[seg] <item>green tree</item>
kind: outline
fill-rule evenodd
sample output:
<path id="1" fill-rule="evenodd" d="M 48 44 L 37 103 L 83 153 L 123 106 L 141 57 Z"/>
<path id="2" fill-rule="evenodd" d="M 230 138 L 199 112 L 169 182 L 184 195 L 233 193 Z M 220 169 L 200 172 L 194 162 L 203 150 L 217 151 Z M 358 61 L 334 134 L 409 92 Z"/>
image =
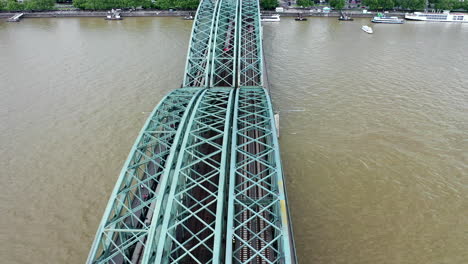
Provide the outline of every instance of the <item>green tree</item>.
<path id="1" fill-rule="evenodd" d="M 187 9 L 192 10 L 197 8 L 199 4 L 199 0 L 176 0 L 175 3 L 175 8 L 180 9 Z"/>
<path id="2" fill-rule="evenodd" d="M 397 4 L 404 9 L 415 10 L 420 10 L 425 8 L 426 6 L 426 0 L 396 0 L 398 1 Z"/>
<path id="3" fill-rule="evenodd" d="M 439 0 L 435 3 L 435 7 L 436 9 L 447 10 L 451 10 L 455 8 L 458 3 L 453 0 Z"/>
<path id="4" fill-rule="evenodd" d="M 73 0 L 73 6 L 80 9 L 85 9 L 86 0 Z"/>
<path id="5" fill-rule="evenodd" d="M 15 0 L 7 0 L 7 1 L 6 5 L 5 10 L 12 11 L 19 11 L 24 10 L 24 5 L 20 3 Z"/>
<path id="6" fill-rule="evenodd" d="M 340 10 L 344 8 L 345 4 L 345 0 L 330 0 L 330 6 L 336 9 Z"/>
<path id="7" fill-rule="evenodd" d="M 3 0 L 0 0 L 0 11 L 7 9 L 6 8 L 7 2 Z"/>
<path id="8" fill-rule="evenodd" d="M 396 3 L 392 0 L 379 0 L 380 4 L 380 7 L 383 9 L 390 9 L 394 8 L 395 4 Z"/>
<path id="9" fill-rule="evenodd" d="M 157 0 L 155 4 L 156 8 L 161 9 L 167 9 L 174 8 L 175 6 L 175 4 L 173 0 Z"/>
<path id="10" fill-rule="evenodd" d="M 370 9 L 375 10 L 380 8 L 380 5 L 379 0 L 364 0 L 363 3 L 366 6 Z"/>
<path id="11" fill-rule="evenodd" d="M 153 4 L 151 0 L 142 0 L 141 3 L 141 7 L 145 9 L 148 9 L 153 7 Z M 196 4 L 197 6 L 195 8 L 199 7 L 198 6 L 199 0 L 194 0 L 198 3 Z"/>
<path id="12" fill-rule="evenodd" d="M 273 9 L 277 7 L 278 5 L 278 1 L 276 0 L 261 0 L 260 3 L 261 8 L 264 9 L 268 10 L 269 9 Z"/>
<path id="13" fill-rule="evenodd" d="M 297 5 L 304 7 L 309 7 L 313 5 L 313 2 L 310 0 L 297 0 Z"/>
<path id="14" fill-rule="evenodd" d="M 25 11 L 26 10 L 50 10 L 54 9 L 55 1 L 56 0 L 28 0 L 23 3 Z"/>

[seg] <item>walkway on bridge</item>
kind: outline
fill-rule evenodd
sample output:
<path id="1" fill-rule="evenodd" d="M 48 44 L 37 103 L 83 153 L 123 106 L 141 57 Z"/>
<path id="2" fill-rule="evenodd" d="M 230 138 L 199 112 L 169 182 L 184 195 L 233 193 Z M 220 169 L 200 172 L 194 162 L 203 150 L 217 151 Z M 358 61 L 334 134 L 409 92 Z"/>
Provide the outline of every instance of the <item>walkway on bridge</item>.
<path id="1" fill-rule="evenodd" d="M 260 19 L 258 1 L 250 0 L 201 0 L 192 30 L 182 88 L 174 90 L 161 101 L 151 114 L 139 135 L 122 170 L 103 216 L 88 258 L 89 263 L 297 263 L 289 218 L 283 175 L 271 101 L 268 93 L 263 87 L 263 63 Z"/>

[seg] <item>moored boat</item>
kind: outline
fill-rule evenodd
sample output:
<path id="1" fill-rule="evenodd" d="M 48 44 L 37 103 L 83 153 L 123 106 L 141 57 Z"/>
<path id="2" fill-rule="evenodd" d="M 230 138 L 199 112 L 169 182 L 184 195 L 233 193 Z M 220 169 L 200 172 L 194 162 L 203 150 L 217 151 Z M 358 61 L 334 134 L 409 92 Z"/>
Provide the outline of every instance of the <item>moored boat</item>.
<path id="1" fill-rule="evenodd" d="M 264 22 L 279 22 L 280 20 L 280 15 L 278 14 L 274 14 L 272 15 L 262 15 L 261 17 L 261 21 Z"/>
<path id="2" fill-rule="evenodd" d="M 111 11 L 108 11 L 108 13 L 105 19 L 108 20 L 122 20 L 122 16 L 121 18 L 120 13 L 121 9 L 115 9 L 117 10 L 112 9 Z"/>
<path id="3" fill-rule="evenodd" d="M 194 20 L 194 17 L 192 13 L 190 13 L 182 19 L 186 20 Z"/>
<path id="4" fill-rule="evenodd" d="M 374 23 L 392 24 L 402 24 L 404 23 L 404 19 L 401 19 L 395 16 L 390 17 L 386 17 L 380 13 L 370 21 Z"/>
<path id="5" fill-rule="evenodd" d="M 455 22 L 468 23 L 468 14 L 460 13 L 451 13 L 447 10 L 442 13 L 427 13 L 419 12 L 409 13 L 405 14 L 405 19 L 410 20 L 421 21 L 442 22 Z"/>

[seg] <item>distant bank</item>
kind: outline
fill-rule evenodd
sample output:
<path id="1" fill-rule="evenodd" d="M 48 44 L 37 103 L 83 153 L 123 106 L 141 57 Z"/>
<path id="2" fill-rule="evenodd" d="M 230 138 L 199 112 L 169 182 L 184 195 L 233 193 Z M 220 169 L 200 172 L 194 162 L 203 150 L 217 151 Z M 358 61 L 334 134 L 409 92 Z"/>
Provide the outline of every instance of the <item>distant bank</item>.
<path id="1" fill-rule="evenodd" d="M 33 12 L 21 11 L 21 13 L 24 13 L 24 18 L 34 18 L 57 17 L 106 17 L 108 11 L 83 11 L 47 11 Z M 192 13 L 193 15 L 196 11 L 180 11 L 158 10 L 142 10 L 140 11 L 122 11 L 121 14 L 122 17 L 148 17 L 155 16 L 168 17 L 175 16 L 173 17 L 182 16 L 186 16 Z M 0 17 L 5 18 L 13 16 L 16 12 L 0 12 Z"/>
<path id="2" fill-rule="evenodd" d="M 20 11 L 24 14 L 24 18 L 58 17 L 104 17 L 107 15 L 107 11 L 83 11 L 48 11 L 34 12 Z M 183 17 L 196 12 L 194 11 L 180 11 L 158 10 L 140 10 L 138 11 L 122 11 L 120 16 L 124 17 Z M 322 17 L 339 17 L 339 12 L 321 13 L 301 12 L 301 10 L 288 10 L 288 12 L 279 13 L 281 16 L 288 17 L 295 17 L 298 13 L 302 13 L 303 16 Z M 376 13 L 367 13 L 349 11 L 345 12 L 353 17 L 373 17 Z M 0 12 L 0 18 L 7 18 L 13 16 L 16 12 Z M 400 12 L 386 14 L 388 15 L 404 16 L 404 13 Z M 271 14 L 276 13 L 271 11 L 263 11 L 262 14 Z"/>

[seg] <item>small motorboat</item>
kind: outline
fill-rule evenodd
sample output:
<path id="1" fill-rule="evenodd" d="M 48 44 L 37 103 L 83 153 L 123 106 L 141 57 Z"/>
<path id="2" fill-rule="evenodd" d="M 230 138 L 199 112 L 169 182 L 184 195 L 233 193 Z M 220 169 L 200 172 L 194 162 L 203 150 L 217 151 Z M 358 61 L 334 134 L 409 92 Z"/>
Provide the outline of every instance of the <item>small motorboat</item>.
<path id="1" fill-rule="evenodd" d="M 307 21 L 307 18 L 303 17 L 302 14 L 303 13 L 298 13 L 298 16 L 294 19 L 297 21 Z"/>
<path id="2" fill-rule="evenodd" d="M 367 33 L 370 34 L 374 33 L 373 32 L 372 28 L 366 25 L 363 25 L 361 29 Z"/>

